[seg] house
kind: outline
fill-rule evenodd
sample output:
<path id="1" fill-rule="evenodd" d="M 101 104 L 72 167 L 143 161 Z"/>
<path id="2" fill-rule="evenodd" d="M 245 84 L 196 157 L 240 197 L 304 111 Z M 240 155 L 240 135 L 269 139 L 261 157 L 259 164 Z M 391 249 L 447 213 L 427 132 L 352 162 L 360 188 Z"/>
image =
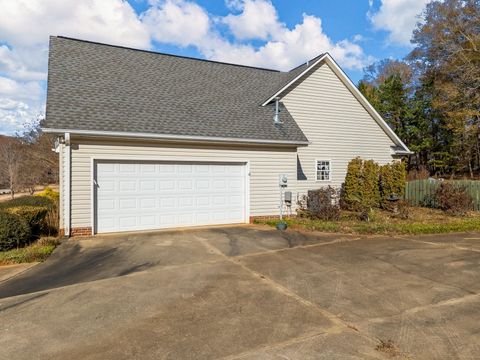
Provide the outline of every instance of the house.
<path id="1" fill-rule="evenodd" d="M 292 193 L 293 201 L 308 190 L 327 185 L 340 186 L 344 180 L 347 162 L 358 155 L 384 164 L 409 153 L 408 149 L 361 94 L 329 54 L 323 54 L 287 72 L 224 63 L 158 53 L 61 37 L 51 37 L 50 47 L 46 120 L 44 131 L 56 135 L 60 161 L 61 227 L 66 235 L 73 235 L 215 224 L 248 223 L 251 218 L 278 214 L 280 201 L 279 174 L 288 175 L 287 190 Z"/>

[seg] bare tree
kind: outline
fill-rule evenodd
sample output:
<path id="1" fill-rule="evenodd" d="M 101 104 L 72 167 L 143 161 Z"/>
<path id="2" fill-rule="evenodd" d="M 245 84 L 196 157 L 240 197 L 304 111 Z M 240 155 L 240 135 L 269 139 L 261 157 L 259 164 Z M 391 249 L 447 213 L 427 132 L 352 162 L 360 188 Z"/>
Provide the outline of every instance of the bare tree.
<path id="1" fill-rule="evenodd" d="M 22 158 L 21 146 L 17 139 L 11 138 L 4 138 L 0 145 L 0 173 L 4 181 L 7 185 L 11 193 L 12 199 L 19 187 L 20 173 Z"/>

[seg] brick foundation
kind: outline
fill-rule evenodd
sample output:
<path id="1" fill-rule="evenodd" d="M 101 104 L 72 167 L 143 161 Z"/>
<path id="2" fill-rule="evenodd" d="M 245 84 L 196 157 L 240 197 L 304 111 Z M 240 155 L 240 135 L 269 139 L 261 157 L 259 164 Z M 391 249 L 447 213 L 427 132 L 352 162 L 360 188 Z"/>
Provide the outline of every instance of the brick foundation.
<path id="1" fill-rule="evenodd" d="M 70 232 L 70 236 L 91 236 L 92 234 L 92 228 L 90 227 L 81 227 L 77 228 L 72 228 Z"/>

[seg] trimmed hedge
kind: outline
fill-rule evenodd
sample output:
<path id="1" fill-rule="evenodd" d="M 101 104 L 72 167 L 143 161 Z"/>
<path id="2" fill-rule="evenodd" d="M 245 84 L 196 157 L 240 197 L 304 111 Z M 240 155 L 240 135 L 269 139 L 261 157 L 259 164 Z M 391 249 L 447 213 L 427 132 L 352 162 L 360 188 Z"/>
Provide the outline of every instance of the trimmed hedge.
<path id="1" fill-rule="evenodd" d="M 362 184 L 361 180 L 363 160 L 358 157 L 353 159 L 348 163 L 347 172 L 345 179 L 342 197 L 342 206 L 347 209 L 354 210 L 358 210 L 362 197 Z"/>
<path id="2" fill-rule="evenodd" d="M 381 166 L 380 171 L 379 183 L 380 183 L 381 202 L 381 206 L 385 209 L 390 209 L 392 203 L 387 199 L 392 195 L 397 195 L 401 200 L 404 196 L 405 189 L 406 183 L 406 176 L 407 174 L 405 164 L 397 161 Z"/>
<path id="3" fill-rule="evenodd" d="M 351 160 L 348 165 L 342 196 L 342 206 L 349 210 L 360 211 L 374 207 L 378 207 L 380 199 L 380 193 L 378 184 L 379 166 L 374 160 L 363 160 L 358 157 Z"/>
<path id="4" fill-rule="evenodd" d="M 31 231 L 29 226 L 25 220 L 19 216 L 14 214 L 9 213 L 0 211 L 0 251 L 4 251 L 9 250 L 15 247 L 20 247 L 26 245 L 30 241 L 31 237 Z"/>
<path id="5" fill-rule="evenodd" d="M 379 178 L 379 174 L 380 166 L 373 160 L 365 160 L 363 163 L 362 179 L 363 181 L 362 205 L 364 209 L 374 208 L 379 206 L 380 200 Z"/>
<path id="6" fill-rule="evenodd" d="M 44 221 L 46 216 L 49 211 L 48 207 L 42 206 L 19 206 L 15 207 L 11 207 L 4 210 L 6 212 L 17 215 L 25 220 L 29 226 L 33 235 L 39 235 L 40 231 L 44 225 Z"/>

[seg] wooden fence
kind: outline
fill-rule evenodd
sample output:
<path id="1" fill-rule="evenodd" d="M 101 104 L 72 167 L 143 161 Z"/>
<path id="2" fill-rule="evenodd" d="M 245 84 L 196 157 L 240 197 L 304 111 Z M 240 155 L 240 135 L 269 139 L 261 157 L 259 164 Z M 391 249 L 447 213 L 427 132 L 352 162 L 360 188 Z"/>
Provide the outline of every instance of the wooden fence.
<path id="1" fill-rule="evenodd" d="M 407 182 L 405 192 L 405 200 L 412 205 L 418 206 L 434 204 L 433 194 L 442 181 L 428 178 L 424 180 L 416 180 Z M 480 181 L 476 180 L 445 180 L 445 181 L 466 187 L 473 200 L 473 207 L 475 211 L 480 211 Z"/>

